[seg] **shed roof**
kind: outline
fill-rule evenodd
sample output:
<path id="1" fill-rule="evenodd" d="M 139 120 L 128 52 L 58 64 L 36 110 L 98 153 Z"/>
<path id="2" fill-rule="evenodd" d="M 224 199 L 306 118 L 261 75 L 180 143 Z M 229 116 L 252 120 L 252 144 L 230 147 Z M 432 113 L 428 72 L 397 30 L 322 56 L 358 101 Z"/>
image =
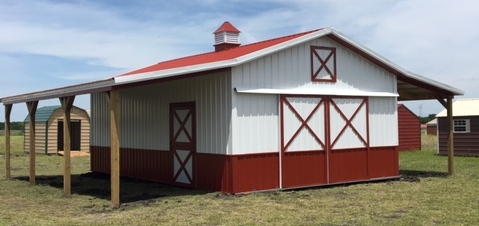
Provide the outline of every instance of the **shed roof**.
<path id="1" fill-rule="evenodd" d="M 453 87 L 419 75 L 408 71 L 402 68 L 364 46 L 352 40 L 333 28 L 323 28 L 255 43 L 241 46 L 218 52 L 211 52 L 163 62 L 108 79 L 89 83 L 49 90 L 1 98 L 0 103 L 9 104 L 70 96 L 111 90 L 112 87 L 152 80 L 165 78 L 182 76 L 194 73 L 209 71 L 237 66 L 256 59 L 321 37 L 326 37 L 346 47 L 393 74 L 397 76 L 397 88 L 399 95 L 399 100 L 413 100 L 436 99 L 439 97 L 448 96 L 463 95 L 463 91 Z"/>
<path id="2" fill-rule="evenodd" d="M 453 104 L 453 117 L 464 116 L 479 116 L 479 98 L 473 98 L 469 99 L 460 99 L 456 100 Z M 445 109 L 435 116 L 437 117 L 446 117 L 447 115 L 447 110 Z"/>
<path id="3" fill-rule="evenodd" d="M 431 120 L 425 124 L 429 125 L 437 125 L 437 118 L 436 118 L 432 120 Z"/>
<path id="4" fill-rule="evenodd" d="M 41 107 L 36 110 L 35 117 L 35 122 L 47 122 L 51 117 L 54 112 L 55 111 L 62 108 L 61 105 L 56 105 L 52 106 L 47 106 Z M 88 114 L 88 118 L 89 116 L 88 112 L 81 108 L 74 106 L 71 108 L 77 109 L 83 111 Z M 29 122 L 29 113 L 24 120 L 25 123 Z"/>
<path id="5" fill-rule="evenodd" d="M 403 109 L 407 111 L 408 113 L 409 111 L 409 114 L 419 119 L 419 116 L 418 116 L 405 105 L 401 103 L 399 104 L 397 104 L 397 108 L 399 109 Z"/>
<path id="6" fill-rule="evenodd" d="M 39 108 L 36 111 L 35 118 L 35 122 L 47 122 L 50 118 L 54 111 L 61 108 L 60 104 L 55 106 L 47 106 Z M 28 114 L 25 119 L 24 122 L 29 122 L 29 114 Z"/>
<path id="7" fill-rule="evenodd" d="M 240 31 L 231 24 L 231 23 L 227 21 L 223 23 L 214 33 L 215 34 L 222 32 L 229 32 L 236 33 L 240 33 Z"/>

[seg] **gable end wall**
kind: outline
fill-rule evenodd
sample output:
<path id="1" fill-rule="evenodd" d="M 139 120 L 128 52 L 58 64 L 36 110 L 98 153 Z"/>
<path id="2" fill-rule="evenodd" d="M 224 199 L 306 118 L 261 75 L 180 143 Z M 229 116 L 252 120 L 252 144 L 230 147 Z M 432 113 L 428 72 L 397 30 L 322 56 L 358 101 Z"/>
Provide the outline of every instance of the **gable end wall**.
<path id="1" fill-rule="evenodd" d="M 397 81 L 395 76 L 355 53 L 326 37 L 322 37 L 312 41 L 289 48 L 232 68 L 232 88 L 238 87 L 252 89 L 306 89 L 329 90 L 339 93 L 353 91 L 397 93 Z M 279 152 L 279 96 L 274 94 L 250 94 L 233 92 L 232 97 L 233 111 L 232 116 L 233 150 L 234 154 L 242 154 Z M 392 146 L 398 146 L 397 101 L 397 97 L 369 97 L 369 113 L 370 143 L 371 147 Z M 311 53 L 310 46 L 323 46 L 336 48 L 337 78 L 336 83 L 326 82 L 311 82 Z"/>

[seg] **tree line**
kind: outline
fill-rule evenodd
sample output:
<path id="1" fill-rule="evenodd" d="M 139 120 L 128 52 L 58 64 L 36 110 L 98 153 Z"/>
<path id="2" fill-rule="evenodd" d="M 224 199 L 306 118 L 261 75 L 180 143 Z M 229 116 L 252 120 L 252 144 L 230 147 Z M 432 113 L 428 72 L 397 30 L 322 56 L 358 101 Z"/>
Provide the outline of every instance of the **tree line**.
<path id="1" fill-rule="evenodd" d="M 430 121 L 436 118 L 436 114 L 429 114 L 428 116 L 424 117 L 419 117 L 421 124 L 425 124 Z"/>
<path id="2" fill-rule="evenodd" d="M 24 128 L 24 122 L 10 122 L 10 130 L 22 130 L 23 132 Z M 5 128 L 5 124 L 4 122 L 0 122 L 0 130 L 4 130 Z"/>

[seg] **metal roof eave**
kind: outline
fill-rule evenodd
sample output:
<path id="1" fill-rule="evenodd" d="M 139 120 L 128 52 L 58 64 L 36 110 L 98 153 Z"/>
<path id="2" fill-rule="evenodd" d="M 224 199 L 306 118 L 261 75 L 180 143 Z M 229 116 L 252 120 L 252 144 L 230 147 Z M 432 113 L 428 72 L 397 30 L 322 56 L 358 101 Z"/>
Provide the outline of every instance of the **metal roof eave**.
<path id="1" fill-rule="evenodd" d="M 70 86 L 31 93 L 24 94 L 6 97 L 0 98 L 0 103 L 1 101 L 4 105 L 11 104 L 22 103 L 26 102 L 43 100 L 64 97 L 71 96 L 107 91 L 111 90 L 113 85 L 115 84 L 113 78 L 109 78 L 111 79 L 102 80 L 94 82 L 86 83 Z"/>
<path id="2" fill-rule="evenodd" d="M 405 75 L 411 78 L 430 85 L 433 86 L 437 87 L 446 91 L 448 91 L 455 95 L 464 95 L 464 91 L 461 90 L 443 83 L 433 80 L 415 73 L 407 71 Z"/>

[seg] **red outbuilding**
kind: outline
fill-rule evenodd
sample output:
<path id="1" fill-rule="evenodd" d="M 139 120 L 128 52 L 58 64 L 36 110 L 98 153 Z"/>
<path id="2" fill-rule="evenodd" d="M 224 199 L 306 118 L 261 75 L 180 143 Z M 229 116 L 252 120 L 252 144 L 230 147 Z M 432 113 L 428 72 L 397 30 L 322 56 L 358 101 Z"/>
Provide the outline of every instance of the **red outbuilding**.
<path id="1" fill-rule="evenodd" d="M 419 118 L 409 109 L 403 104 L 398 104 L 398 128 L 399 142 L 398 151 L 415 151 L 421 149 L 421 123 Z"/>

